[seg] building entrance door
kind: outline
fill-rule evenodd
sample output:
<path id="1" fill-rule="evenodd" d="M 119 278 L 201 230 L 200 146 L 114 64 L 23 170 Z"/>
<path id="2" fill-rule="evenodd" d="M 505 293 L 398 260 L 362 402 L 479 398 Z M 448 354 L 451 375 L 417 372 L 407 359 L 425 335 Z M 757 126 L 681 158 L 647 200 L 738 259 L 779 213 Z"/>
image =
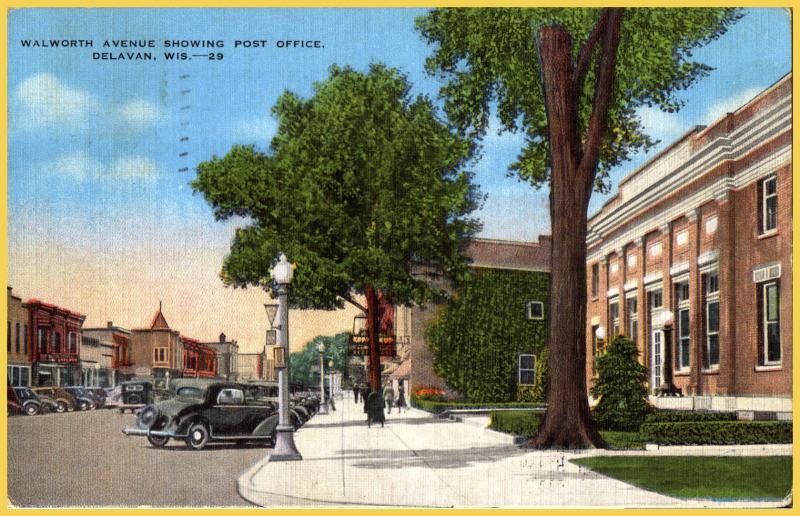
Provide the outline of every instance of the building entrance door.
<path id="1" fill-rule="evenodd" d="M 664 341 L 662 329 L 652 331 L 651 364 L 651 393 L 655 394 L 662 382 L 663 374 L 663 345 Z"/>

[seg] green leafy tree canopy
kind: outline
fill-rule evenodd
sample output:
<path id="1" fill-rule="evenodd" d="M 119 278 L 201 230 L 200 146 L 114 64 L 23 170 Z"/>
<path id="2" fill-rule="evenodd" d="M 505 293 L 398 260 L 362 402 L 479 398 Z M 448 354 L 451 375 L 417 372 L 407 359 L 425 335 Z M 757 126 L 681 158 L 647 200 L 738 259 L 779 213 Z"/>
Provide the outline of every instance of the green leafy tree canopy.
<path id="1" fill-rule="evenodd" d="M 291 353 L 289 361 L 289 374 L 291 382 L 300 383 L 306 386 L 317 386 L 319 381 L 318 371 L 319 367 L 319 353 L 317 349 L 317 344 L 322 342 L 325 346 L 324 359 L 324 366 L 327 373 L 329 366 L 329 361 L 333 360 L 333 371 L 344 373 L 346 368 L 348 333 L 340 333 L 334 336 L 316 336 L 306 344 L 302 351 Z"/>
<path id="2" fill-rule="evenodd" d="M 442 8 L 417 19 L 417 28 L 428 42 L 435 45 L 435 53 L 426 60 L 426 69 L 448 81 L 441 91 L 449 118 L 464 135 L 481 138 L 485 133 L 494 104 L 504 131 L 524 130 L 525 145 L 510 171 L 537 187 L 547 184 L 550 171 L 547 124 L 539 58 L 535 43 L 542 26 L 559 25 L 573 36 L 573 58 L 579 67 L 584 66 L 577 112 L 580 134 L 585 134 L 591 113 L 597 61 L 591 61 L 591 52 L 581 55 L 581 49 L 597 34 L 594 30 L 601 15 L 600 8 L 530 8 L 526 9 Z M 595 187 L 602 191 L 609 190 L 608 170 L 629 159 L 632 153 L 650 148 L 657 142 L 644 133 L 636 108 L 654 105 L 667 113 L 677 111 L 683 103 L 677 94 L 711 71 L 712 67 L 692 59 L 694 50 L 721 36 L 743 15 L 738 9 L 722 8 L 633 8 L 625 11 L 616 60 L 615 78 L 600 155 Z"/>
<path id="3" fill-rule="evenodd" d="M 289 295 L 291 305 L 301 308 L 336 309 L 346 301 L 360 306 L 351 295 L 364 292 L 367 287 L 381 289 L 394 303 L 423 302 L 436 293 L 422 280 L 411 275 L 412 260 L 432 261 L 451 271 L 463 270 L 462 247 L 480 225 L 468 216 L 481 200 L 471 174 L 463 169 L 471 155 L 471 145 L 441 122 L 431 101 L 423 96 L 411 97 L 409 80 L 395 69 L 374 63 L 366 74 L 347 67 L 331 66 L 328 79 L 314 84 L 314 95 L 306 100 L 289 91 L 281 95 L 272 110 L 279 126 L 267 153 L 250 146 L 235 145 L 223 158 L 215 157 L 198 165 L 198 176 L 191 186 L 208 200 L 219 220 L 241 215 L 251 223 L 237 231 L 220 273 L 224 283 L 240 287 L 268 284 L 269 272 L 275 255 L 282 250 L 297 266 Z"/>

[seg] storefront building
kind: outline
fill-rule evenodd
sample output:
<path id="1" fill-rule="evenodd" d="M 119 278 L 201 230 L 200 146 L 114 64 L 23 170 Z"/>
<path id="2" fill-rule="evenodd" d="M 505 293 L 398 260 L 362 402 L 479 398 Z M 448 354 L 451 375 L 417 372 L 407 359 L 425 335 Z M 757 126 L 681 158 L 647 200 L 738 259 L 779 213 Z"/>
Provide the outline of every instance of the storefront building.
<path id="1" fill-rule="evenodd" d="M 170 378 L 180 377 L 182 373 L 184 357 L 179 332 L 170 328 L 159 306 L 148 327 L 131 330 L 131 349 L 130 358 L 135 376 L 153 379 L 157 388 L 162 389 L 168 386 Z"/>
<path id="2" fill-rule="evenodd" d="M 202 344 L 197 339 L 181 336 L 180 341 L 183 351 L 183 368 L 181 376 L 186 377 L 211 378 L 216 377 L 216 371 L 217 359 L 215 350 Z"/>
<path id="3" fill-rule="evenodd" d="M 80 355 L 81 373 L 81 384 L 88 387 L 111 387 L 115 385 L 115 372 L 112 366 L 112 358 L 114 347 L 112 342 L 103 340 L 84 334 L 82 340 Z"/>
<path id="4" fill-rule="evenodd" d="M 30 341 L 29 323 L 30 319 L 28 310 L 23 305 L 21 298 L 13 295 L 10 285 L 7 289 L 7 335 L 8 379 L 12 386 L 30 386 L 32 379 L 32 367 L 29 353 Z"/>
<path id="5" fill-rule="evenodd" d="M 590 218 L 587 245 L 587 378 L 590 386 L 594 375 L 594 357 L 603 350 L 599 336 L 625 334 L 637 343 L 642 363 L 648 367 L 651 399 L 658 406 L 688 409 L 791 411 L 792 373 L 792 174 L 791 151 L 792 132 L 791 103 L 792 79 L 791 73 L 743 106 L 706 127 L 696 127 L 619 183 L 619 192 Z M 673 384 L 684 395 L 678 398 L 655 397 L 667 379 L 666 356 L 671 356 Z"/>
<path id="6" fill-rule="evenodd" d="M 84 328 L 83 331 L 84 338 L 88 337 L 92 337 L 105 342 L 110 342 L 113 346 L 112 350 L 111 361 L 112 376 L 114 380 L 114 386 L 120 382 L 132 379 L 134 375 L 133 367 L 133 363 L 131 359 L 131 338 L 132 334 L 131 330 L 118 326 L 114 325 L 112 321 L 108 321 L 106 327 L 90 328 Z"/>
<path id="7" fill-rule="evenodd" d="M 34 299 L 30 299 L 22 305 L 29 311 L 29 326 L 32 338 L 29 354 L 32 365 L 32 383 L 37 386 L 56 385 L 79 385 L 81 381 L 79 360 L 82 334 L 82 325 L 86 317 L 76 312 Z"/>
<path id="8" fill-rule="evenodd" d="M 238 377 L 238 344 L 236 340 L 228 340 L 225 334 L 221 333 L 217 342 L 203 342 L 202 344 L 212 349 L 216 352 L 216 367 L 217 375 L 228 380 L 236 381 Z"/>

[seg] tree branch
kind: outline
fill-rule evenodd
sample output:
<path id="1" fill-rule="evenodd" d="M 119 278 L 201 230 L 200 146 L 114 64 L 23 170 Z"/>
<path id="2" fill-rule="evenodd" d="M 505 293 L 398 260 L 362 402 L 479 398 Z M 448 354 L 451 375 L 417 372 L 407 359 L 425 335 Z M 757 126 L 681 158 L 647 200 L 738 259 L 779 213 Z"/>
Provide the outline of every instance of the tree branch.
<path id="1" fill-rule="evenodd" d="M 367 308 L 354 300 L 351 296 L 347 295 L 348 296 L 340 296 L 343 300 L 347 302 L 360 309 L 362 312 L 367 313 Z"/>
<path id="2" fill-rule="evenodd" d="M 584 143 L 582 157 L 579 167 L 584 173 L 590 193 L 596 174 L 596 170 L 600 152 L 600 147 L 607 124 L 607 119 L 613 86 L 616 63 L 617 49 L 619 44 L 621 23 L 624 9 L 620 8 L 607 8 L 608 14 L 598 70 L 593 107 L 588 126 Z"/>
<path id="3" fill-rule="evenodd" d="M 605 30 L 607 24 L 611 9 L 604 8 L 594 28 L 586 41 L 580 50 L 575 69 L 573 79 L 576 92 L 580 92 L 583 81 L 590 64 L 592 55 L 596 44 Z"/>

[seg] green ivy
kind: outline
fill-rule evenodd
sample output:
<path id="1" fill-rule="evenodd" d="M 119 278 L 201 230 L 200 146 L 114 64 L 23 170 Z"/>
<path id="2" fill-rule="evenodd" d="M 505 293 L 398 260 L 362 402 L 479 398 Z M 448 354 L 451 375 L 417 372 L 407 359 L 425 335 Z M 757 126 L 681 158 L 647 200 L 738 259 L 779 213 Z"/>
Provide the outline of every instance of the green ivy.
<path id="1" fill-rule="evenodd" d="M 531 320 L 527 319 L 526 309 L 528 301 L 542 301 L 548 311 L 549 274 L 540 272 L 476 270 L 459 281 L 456 295 L 452 297 L 444 311 L 427 329 L 426 338 L 433 352 L 433 364 L 435 372 L 446 381 L 449 387 L 461 393 L 468 401 L 481 403 L 508 402 L 517 400 L 517 365 L 520 352 L 536 354 L 537 382 L 542 379 L 547 326 L 546 320 Z M 541 388 L 536 395 L 538 401 L 544 399 Z"/>

